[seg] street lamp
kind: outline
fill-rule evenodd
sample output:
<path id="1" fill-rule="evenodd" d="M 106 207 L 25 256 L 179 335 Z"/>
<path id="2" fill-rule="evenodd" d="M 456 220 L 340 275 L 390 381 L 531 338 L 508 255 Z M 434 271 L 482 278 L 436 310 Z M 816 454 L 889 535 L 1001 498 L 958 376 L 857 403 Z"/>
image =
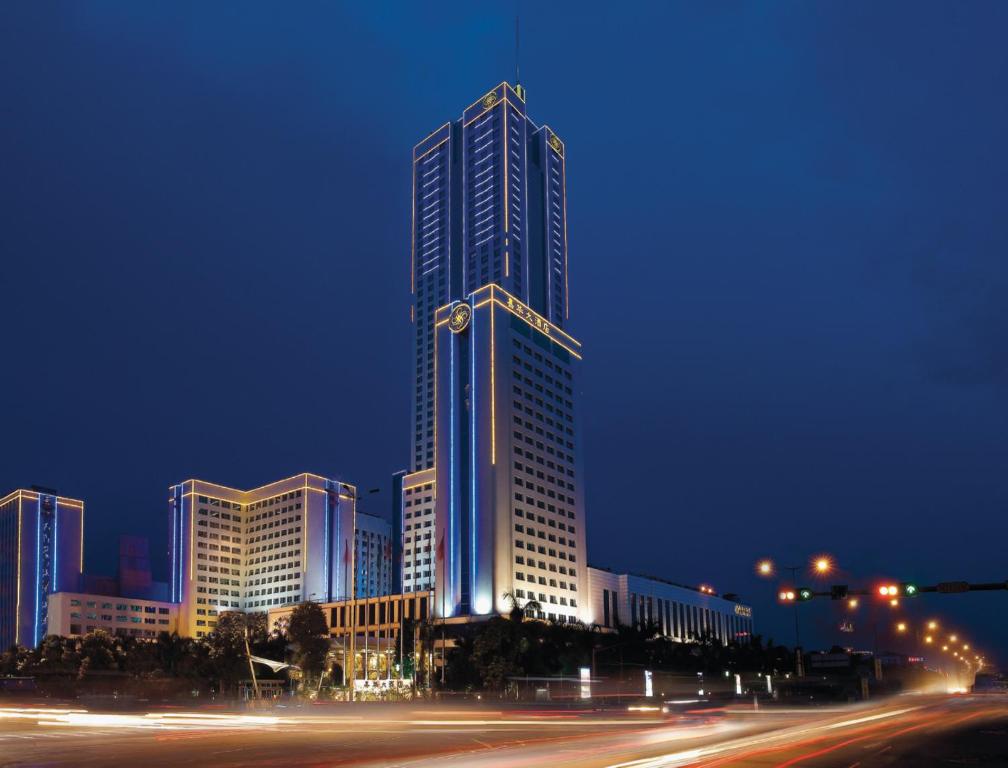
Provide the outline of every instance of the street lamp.
<path id="1" fill-rule="evenodd" d="M 957 642 L 957 635 L 953 634 L 949 637 L 949 641 L 953 643 Z"/>
<path id="2" fill-rule="evenodd" d="M 828 573 L 832 570 L 832 562 L 829 556 L 823 555 L 816 557 L 813 563 L 813 567 L 816 574 L 820 575 L 824 575 Z"/>
<path id="3" fill-rule="evenodd" d="M 903 633 L 906 632 L 907 628 L 907 624 L 904 622 L 901 622 L 897 623 L 896 628 L 897 632 Z"/>
<path id="4" fill-rule="evenodd" d="M 859 604 L 858 598 L 850 598 L 848 601 L 848 608 L 852 610 L 857 608 Z"/>
<path id="5" fill-rule="evenodd" d="M 800 647 L 800 635 L 797 593 L 793 590 L 787 589 L 779 592 L 778 596 L 781 602 L 793 602 L 795 613 L 795 648 Z M 820 555 L 813 560 L 812 565 L 814 572 L 818 574 L 828 573 L 832 568 L 832 562 L 828 555 Z M 756 563 L 756 572 L 760 575 L 766 577 L 774 575 L 776 565 L 768 558 L 764 558 Z M 792 583 L 797 582 L 797 574 L 805 568 L 801 566 L 781 566 L 782 570 L 790 572 Z"/>
<path id="6" fill-rule="evenodd" d="M 933 620 L 928 622 L 927 627 L 929 630 L 933 630 L 937 629 L 938 625 L 939 624 L 935 621 Z"/>

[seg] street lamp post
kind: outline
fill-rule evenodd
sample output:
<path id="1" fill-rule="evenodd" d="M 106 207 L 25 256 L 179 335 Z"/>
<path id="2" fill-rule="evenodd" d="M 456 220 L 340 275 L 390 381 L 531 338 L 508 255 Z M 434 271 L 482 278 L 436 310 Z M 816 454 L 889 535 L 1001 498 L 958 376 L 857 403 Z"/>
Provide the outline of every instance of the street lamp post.
<path id="1" fill-rule="evenodd" d="M 800 677 L 804 677 L 803 660 L 801 651 L 800 630 L 800 623 L 797 599 L 793 606 L 794 614 L 795 636 L 796 674 Z M 817 576 L 823 576 L 833 570 L 833 562 L 831 557 L 827 555 L 818 555 L 812 562 L 812 569 Z M 775 566 L 772 560 L 765 559 L 758 562 L 756 568 L 758 574 L 765 577 L 773 576 Z M 792 582 L 797 583 L 798 573 L 804 570 L 804 566 L 798 565 L 791 566 L 780 566 L 782 570 L 790 573 Z"/>

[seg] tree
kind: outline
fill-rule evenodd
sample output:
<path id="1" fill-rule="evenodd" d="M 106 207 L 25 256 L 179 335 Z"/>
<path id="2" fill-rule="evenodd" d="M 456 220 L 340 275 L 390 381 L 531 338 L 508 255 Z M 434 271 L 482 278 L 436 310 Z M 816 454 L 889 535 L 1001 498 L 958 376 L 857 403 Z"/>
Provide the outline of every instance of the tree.
<path id="1" fill-rule="evenodd" d="M 80 667 L 81 659 L 78 653 L 75 640 L 55 635 L 47 635 L 30 654 L 30 661 L 31 671 L 36 674 L 78 674 Z"/>
<path id="2" fill-rule="evenodd" d="M 236 686 L 241 680 L 250 677 L 246 648 L 246 631 L 250 638 L 265 631 L 265 616 L 261 614 L 245 614 L 231 611 L 219 614 L 215 629 L 206 637 L 205 642 L 211 667 L 211 677 L 215 678 L 222 689 L 226 686 Z"/>
<path id="3" fill-rule="evenodd" d="M 294 646 L 294 659 L 305 675 L 317 675 L 322 672 L 330 646 L 329 629 L 324 612 L 316 602 L 306 601 L 295 607 L 291 614 L 287 631 L 288 639 Z"/>
<path id="4" fill-rule="evenodd" d="M 80 665 L 78 673 L 79 678 L 85 677 L 88 672 L 97 671 L 109 671 L 117 668 L 117 660 L 114 643 L 112 637 L 102 630 L 95 630 L 86 634 L 81 638 L 79 643 Z"/>
<path id="5" fill-rule="evenodd" d="M 484 688 L 501 692 L 506 686 L 510 677 L 521 675 L 524 671 L 521 662 L 521 656 L 527 649 L 528 643 L 522 635 L 523 625 L 496 616 L 483 624 L 478 630 L 472 646 L 471 663 Z"/>
<path id="6" fill-rule="evenodd" d="M 0 675 L 11 676 L 23 674 L 30 661 L 30 656 L 29 652 L 25 647 L 18 645 L 11 645 L 0 657 Z"/>

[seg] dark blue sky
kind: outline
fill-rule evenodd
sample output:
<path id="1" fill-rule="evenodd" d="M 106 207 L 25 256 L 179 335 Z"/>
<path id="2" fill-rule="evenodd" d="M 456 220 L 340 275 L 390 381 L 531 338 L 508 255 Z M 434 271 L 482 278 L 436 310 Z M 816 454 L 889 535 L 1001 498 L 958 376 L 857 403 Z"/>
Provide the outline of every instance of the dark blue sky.
<path id="1" fill-rule="evenodd" d="M 792 625 L 751 571 L 761 554 L 799 562 L 821 550 L 835 555 L 851 585 L 881 577 L 1004 579 L 1008 500 L 1008 152 L 1006 3 L 860 2 L 531 4 L 523 13 L 522 74 L 532 118 L 552 125 L 567 145 L 572 330 L 585 344 L 584 402 L 591 561 L 740 592 L 756 605 L 758 629 L 787 641 Z M 383 486 L 370 509 L 389 512 L 389 475 L 407 462 L 410 383 L 408 301 L 410 150 L 416 141 L 513 72 L 513 3 L 341 4 L 5 3 L 0 28 L 0 239 L 4 432 L 0 487 L 46 484 L 87 501 L 87 568 L 111 571 L 117 532 L 144 533 L 163 551 L 167 486 L 191 476 L 249 487 L 302 470 L 335 474 L 363 487 Z M 935 613 L 988 649 L 1008 645 L 1008 592 L 976 596 L 919 598 L 908 620 Z M 804 611 L 820 642 L 839 641 L 833 605 L 815 604 Z"/>

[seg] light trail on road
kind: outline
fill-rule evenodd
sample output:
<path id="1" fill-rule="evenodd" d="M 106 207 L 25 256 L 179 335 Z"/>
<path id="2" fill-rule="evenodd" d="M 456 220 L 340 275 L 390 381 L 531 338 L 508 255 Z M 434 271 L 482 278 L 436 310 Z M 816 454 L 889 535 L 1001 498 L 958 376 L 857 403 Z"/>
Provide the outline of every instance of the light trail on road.
<path id="1" fill-rule="evenodd" d="M 794 768 L 798 766 L 847 768 L 853 763 L 992 718 L 1008 721 L 1008 698 L 925 696 L 826 708 L 766 705 L 755 711 L 736 704 L 659 716 L 650 711 L 516 708 L 474 708 L 372 704 L 311 706 L 304 710 L 261 713 L 189 711 L 103 713 L 68 707 L 0 707 L 0 741 L 4 765 L 92 768 L 115 764 L 162 768 L 211 764 L 218 768 L 321 768 L 336 765 L 358 768 L 538 768 L 687 768 Z"/>

